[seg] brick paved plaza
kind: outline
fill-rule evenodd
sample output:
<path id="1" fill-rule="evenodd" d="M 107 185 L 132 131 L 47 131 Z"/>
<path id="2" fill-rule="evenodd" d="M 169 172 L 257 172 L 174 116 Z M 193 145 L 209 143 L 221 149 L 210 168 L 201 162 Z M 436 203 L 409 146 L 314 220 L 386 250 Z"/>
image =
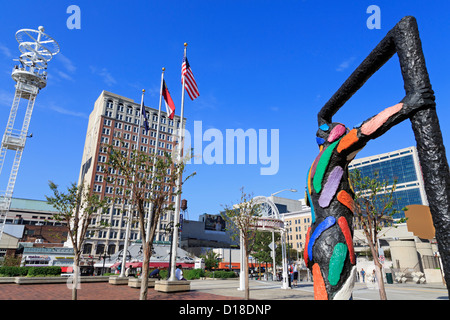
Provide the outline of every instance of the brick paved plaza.
<path id="1" fill-rule="evenodd" d="M 148 301 L 185 301 L 189 300 L 218 301 L 222 300 L 227 301 L 244 302 L 244 292 L 238 289 L 240 283 L 237 279 L 222 281 L 224 280 L 197 280 L 191 281 L 191 290 L 187 292 L 167 293 L 155 291 L 152 287 L 148 289 Z M 71 291 L 65 283 L 57 284 L 34 284 L 20 285 L 13 283 L 2 283 L 0 287 L 0 302 L 28 300 L 43 301 L 48 300 L 71 301 Z M 281 289 L 281 282 L 254 281 L 250 282 L 250 300 L 259 300 L 285 301 L 294 300 L 314 300 L 313 287 L 312 282 L 302 282 L 296 287 L 289 290 Z M 78 300 L 107 301 L 126 301 L 139 300 L 139 289 L 130 287 L 126 285 L 112 285 L 107 282 L 83 282 L 78 292 Z M 386 284 L 388 300 L 448 300 L 448 292 L 444 284 Z M 355 283 L 353 300 L 379 300 L 378 290 L 372 285 L 361 283 Z"/>
<path id="2" fill-rule="evenodd" d="M 28 285 L 6 284 L 0 284 L 0 300 L 71 300 L 71 290 L 67 288 L 66 284 L 40 284 Z M 126 285 L 117 286 L 108 284 L 107 282 L 101 283 L 82 283 L 81 287 L 78 291 L 78 300 L 139 300 L 139 289 L 133 288 Z M 194 291 L 173 293 L 167 293 L 159 292 L 149 287 L 148 294 L 148 300 L 235 300 L 241 298 L 211 294 L 198 291 Z"/>

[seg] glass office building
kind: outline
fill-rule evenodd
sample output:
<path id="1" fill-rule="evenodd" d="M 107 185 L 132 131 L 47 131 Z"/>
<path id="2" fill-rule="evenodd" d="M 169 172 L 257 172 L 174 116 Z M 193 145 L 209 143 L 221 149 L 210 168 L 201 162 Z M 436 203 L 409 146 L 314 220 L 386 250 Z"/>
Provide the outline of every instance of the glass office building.
<path id="1" fill-rule="evenodd" d="M 362 177 L 366 176 L 373 177 L 374 173 L 378 172 L 381 181 L 386 180 L 392 185 L 394 179 L 398 181 L 394 196 L 396 199 L 395 208 L 400 210 L 406 206 L 415 204 L 424 205 L 428 205 L 424 185 L 421 169 L 416 148 L 410 147 L 404 149 L 368 157 L 354 160 L 349 164 L 349 171 L 356 169 L 360 170 Z M 392 216 L 395 220 L 405 216 L 404 212 L 402 211 Z"/>

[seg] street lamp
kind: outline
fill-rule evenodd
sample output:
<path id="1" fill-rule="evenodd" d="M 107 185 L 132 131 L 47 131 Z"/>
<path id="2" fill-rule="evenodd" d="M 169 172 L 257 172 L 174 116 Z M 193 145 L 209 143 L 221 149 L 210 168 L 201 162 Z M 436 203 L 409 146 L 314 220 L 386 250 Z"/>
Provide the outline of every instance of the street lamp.
<path id="1" fill-rule="evenodd" d="M 296 192 L 297 192 L 297 189 L 292 189 L 293 188 L 289 189 L 284 189 L 271 194 L 272 197 L 277 194 L 285 191 Z"/>
<path id="2" fill-rule="evenodd" d="M 173 249 L 172 243 L 173 239 L 172 235 L 173 235 L 174 221 L 170 221 L 165 227 L 164 232 L 165 234 L 169 234 L 170 244 L 169 258 L 168 271 L 168 278 L 167 278 L 168 280 L 171 274 L 171 270 L 172 252 L 172 247 Z"/>
<path id="3" fill-rule="evenodd" d="M 103 253 L 104 254 L 100 254 L 100 258 L 104 259 L 103 260 L 103 263 L 101 275 L 103 276 L 105 267 L 106 258 L 111 258 L 109 254 L 109 253 L 106 252 L 106 246 Z"/>
<path id="4" fill-rule="evenodd" d="M 123 260 L 121 261 L 119 265 L 121 269 L 120 270 L 120 271 L 122 275 L 122 270 L 126 269 L 126 261 L 130 261 L 131 262 L 132 257 L 129 251 L 130 250 L 126 250 L 125 264 L 124 264 Z M 120 261 L 121 257 L 123 257 L 125 255 L 124 253 L 124 249 L 123 249 L 119 251 L 116 261 Z"/>

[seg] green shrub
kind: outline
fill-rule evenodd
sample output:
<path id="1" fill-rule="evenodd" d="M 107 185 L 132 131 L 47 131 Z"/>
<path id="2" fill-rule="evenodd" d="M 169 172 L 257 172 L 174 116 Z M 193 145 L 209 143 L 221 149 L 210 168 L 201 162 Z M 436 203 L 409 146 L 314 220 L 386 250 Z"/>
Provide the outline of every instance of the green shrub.
<path id="1" fill-rule="evenodd" d="M 56 266 L 51 266 L 47 267 L 29 267 L 29 270 L 27 276 L 60 276 L 61 272 L 61 268 Z"/>
<path id="2" fill-rule="evenodd" d="M 205 277 L 205 271 L 202 269 L 190 269 L 192 270 L 187 270 L 183 272 L 183 274 L 186 280 L 199 279 L 201 278 L 199 277 Z"/>
<path id="3" fill-rule="evenodd" d="M 28 274 L 29 270 L 30 267 L 18 267 L 18 276 L 26 276 Z"/>
<path id="4" fill-rule="evenodd" d="M 160 270 L 159 276 L 160 274 L 161 279 L 167 279 L 168 277 L 168 270 L 164 269 L 165 270 Z"/>
<path id="5" fill-rule="evenodd" d="M 205 277 L 205 271 L 202 269 L 183 269 L 183 275 L 186 280 L 200 279 L 201 277 Z M 162 269 L 159 274 L 162 280 L 163 279 L 167 279 L 169 276 L 168 270 L 166 269 Z M 149 274 L 150 274 L 152 270 L 149 270 Z"/>
<path id="6" fill-rule="evenodd" d="M 22 276 L 26 276 L 28 273 L 29 267 L 25 267 L 7 266 L 2 266 L 4 267 L 0 267 L 0 275 L 7 277 L 13 277 Z"/>
<path id="7" fill-rule="evenodd" d="M 206 273 L 206 277 L 215 278 L 233 278 L 237 277 L 236 273 L 233 271 L 217 270 L 219 271 L 209 271 Z"/>
<path id="8" fill-rule="evenodd" d="M 20 267 L 8 266 L 4 266 L 0 267 L 0 273 L 2 276 L 9 277 L 14 277 L 19 275 L 19 271 Z"/>
<path id="9" fill-rule="evenodd" d="M 16 267 L 4 266 L 0 268 L 0 275 L 7 277 L 30 276 L 59 276 L 61 273 L 61 268 L 56 266 L 38 267 Z"/>
<path id="10" fill-rule="evenodd" d="M 54 276 L 60 276 L 62 271 L 61 268 L 61 267 L 56 266 L 52 266 L 50 267 L 46 267 L 48 268 L 47 275 Z"/>

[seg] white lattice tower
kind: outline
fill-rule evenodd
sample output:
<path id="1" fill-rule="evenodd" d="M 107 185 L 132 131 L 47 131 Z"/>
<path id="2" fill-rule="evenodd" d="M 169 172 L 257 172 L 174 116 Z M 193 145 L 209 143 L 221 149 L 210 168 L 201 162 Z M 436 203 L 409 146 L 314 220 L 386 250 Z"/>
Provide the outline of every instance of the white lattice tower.
<path id="1" fill-rule="evenodd" d="M 16 81 L 15 90 L 15 94 L 9 117 L 1 144 L 0 155 L 0 175 L 2 172 L 8 149 L 15 154 L 8 182 L 5 191 L 0 191 L 0 239 L 2 238 L 3 232 L 11 202 L 12 197 L 21 159 L 25 145 L 32 113 L 36 97 L 40 90 L 46 86 L 47 82 L 47 63 L 60 49 L 58 43 L 52 38 L 44 33 L 44 29 L 41 25 L 38 30 L 28 29 L 22 29 L 16 32 L 16 39 L 19 44 L 19 49 L 22 53 L 17 61 L 21 64 L 14 66 L 11 77 Z M 22 99 L 27 100 L 25 113 L 21 127 L 17 128 L 14 127 L 16 119 Z"/>

